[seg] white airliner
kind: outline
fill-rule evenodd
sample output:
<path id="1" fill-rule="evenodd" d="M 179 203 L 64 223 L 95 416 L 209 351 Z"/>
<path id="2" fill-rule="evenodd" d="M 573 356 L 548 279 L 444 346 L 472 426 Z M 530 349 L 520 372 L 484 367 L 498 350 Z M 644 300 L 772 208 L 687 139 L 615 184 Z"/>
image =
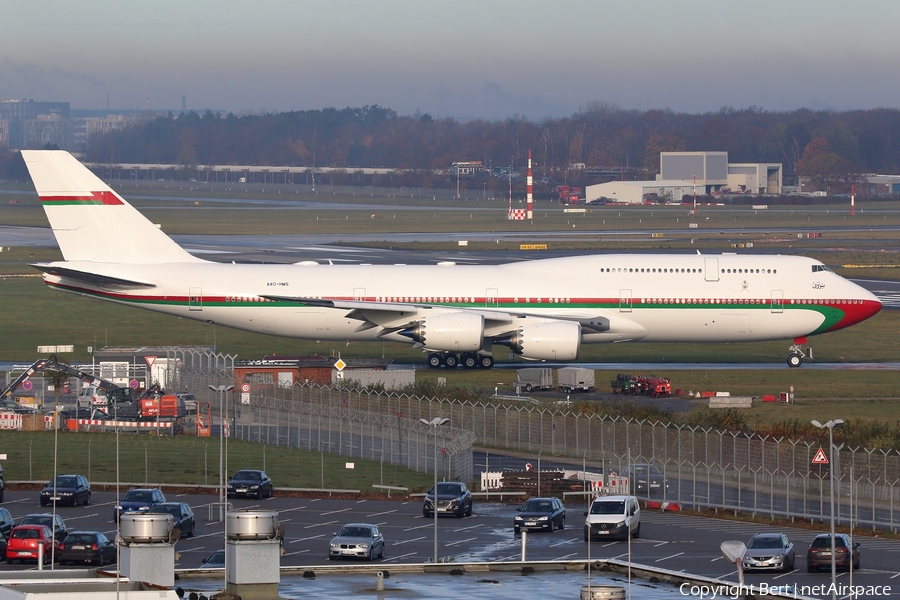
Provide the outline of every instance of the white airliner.
<path id="1" fill-rule="evenodd" d="M 839 276 L 819 261 L 797 256 L 739 255 L 611 254 L 557 258 L 496 265 L 420 265 L 242 264 L 209 262 L 189 254 L 66 151 L 22 151 L 23 157 L 65 260 L 34 265 L 44 273 L 44 281 L 55 289 L 183 317 L 260 333 L 313 340 L 406 342 L 428 351 L 429 366 L 492 367 L 492 345 L 505 345 L 526 360 L 575 361 L 582 344 L 621 342 L 734 342 L 793 339 L 787 364 L 800 366 L 807 337 L 848 327 L 875 315 L 883 305 L 873 294 Z"/>

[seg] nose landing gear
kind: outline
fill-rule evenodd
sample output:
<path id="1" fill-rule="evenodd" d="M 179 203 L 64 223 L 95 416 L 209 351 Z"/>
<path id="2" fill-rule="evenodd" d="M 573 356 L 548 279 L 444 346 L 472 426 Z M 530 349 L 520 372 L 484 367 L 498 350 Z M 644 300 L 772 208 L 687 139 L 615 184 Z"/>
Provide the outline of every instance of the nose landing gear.
<path id="1" fill-rule="evenodd" d="M 789 350 L 790 354 L 787 358 L 787 363 L 790 367 L 795 368 L 800 367 L 805 357 L 806 358 L 813 360 L 812 348 L 808 348 L 805 354 L 801 344 L 793 344 Z"/>

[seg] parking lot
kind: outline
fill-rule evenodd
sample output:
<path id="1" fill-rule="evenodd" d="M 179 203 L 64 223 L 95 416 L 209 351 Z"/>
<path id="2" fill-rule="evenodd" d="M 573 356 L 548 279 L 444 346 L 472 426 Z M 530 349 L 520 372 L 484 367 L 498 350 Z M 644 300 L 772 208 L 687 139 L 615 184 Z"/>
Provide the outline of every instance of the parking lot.
<path id="1" fill-rule="evenodd" d="M 758 524 L 688 516 L 677 513 L 643 510 L 641 536 L 628 542 L 600 541 L 587 545 L 583 540 L 584 503 L 566 502 L 567 526 L 552 533 L 532 532 L 527 536 L 526 560 L 571 560 L 617 558 L 659 568 L 687 571 L 692 574 L 736 580 L 735 567 L 724 560 L 718 546 L 723 540 L 746 540 L 759 531 L 784 531 L 795 544 L 796 569 L 789 573 L 748 573 L 747 582 L 798 585 L 816 585 L 830 582 L 830 572 L 807 574 L 805 560 L 807 546 L 818 532 L 796 528 L 774 529 Z M 377 524 L 386 538 L 385 554 L 378 564 L 425 563 L 434 559 L 433 520 L 423 518 L 421 498 L 386 500 L 286 497 L 277 493 L 272 499 L 232 499 L 234 509 L 259 508 L 278 511 L 285 529 L 284 552 L 280 565 L 302 567 L 328 564 L 327 549 L 331 536 L 346 522 L 365 522 Z M 513 534 L 512 523 L 518 505 L 476 500 L 472 517 L 441 517 L 438 521 L 439 559 L 457 562 L 514 561 L 521 560 L 522 539 Z M 217 496 L 168 493 L 167 500 L 190 503 L 196 516 L 196 535 L 178 540 L 176 547 L 176 569 L 199 568 L 204 558 L 223 546 L 223 522 L 216 520 L 218 511 L 209 509 Z M 900 585 L 899 541 L 859 536 L 862 569 L 852 574 L 853 585 Z M 69 530 L 99 530 L 111 537 L 117 532 L 112 517 L 115 492 L 95 491 L 90 506 L 57 506 Z M 37 491 L 8 490 L 3 505 L 17 519 L 29 513 L 49 512 L 53 507 L 40 508 Z M 0 570 L 37 568 L 34 564 L 0 564 Z M 838 573 L 839 581 L 850 582 L 850 573 Z"/>

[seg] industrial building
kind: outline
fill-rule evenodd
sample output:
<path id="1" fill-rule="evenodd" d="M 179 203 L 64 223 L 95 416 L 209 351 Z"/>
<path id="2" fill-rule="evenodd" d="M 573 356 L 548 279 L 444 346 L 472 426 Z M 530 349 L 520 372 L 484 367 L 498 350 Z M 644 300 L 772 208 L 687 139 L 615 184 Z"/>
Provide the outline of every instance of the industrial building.
<path id="1" fill-rule="evenodd" d="M 660 157 L 660 172 L 655 181 L 619 181 L 587 186 L 585 198 L 587 203 L 607 201 L 635 204 L 651 201 L 681 202 L 685 196 L 716 194 L 726 192 L 760 194 L 781 194 L 783 186 L 783 169 L 780 163 L 729 163 L 727 152 L 661 152 Z"/>

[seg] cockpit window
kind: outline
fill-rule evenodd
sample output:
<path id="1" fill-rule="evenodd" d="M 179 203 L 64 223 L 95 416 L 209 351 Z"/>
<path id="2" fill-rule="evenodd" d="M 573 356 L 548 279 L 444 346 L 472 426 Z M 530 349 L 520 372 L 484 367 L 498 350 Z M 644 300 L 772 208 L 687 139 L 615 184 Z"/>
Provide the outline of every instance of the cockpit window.
<path id="1" fill-rule="evenodd" d="M 828 267 L 824 265 L 818 264 L 820 265 L 812 265 L 812 271 L 813 273 L 820 272 L 832 272 L 832 270 Z"/>

